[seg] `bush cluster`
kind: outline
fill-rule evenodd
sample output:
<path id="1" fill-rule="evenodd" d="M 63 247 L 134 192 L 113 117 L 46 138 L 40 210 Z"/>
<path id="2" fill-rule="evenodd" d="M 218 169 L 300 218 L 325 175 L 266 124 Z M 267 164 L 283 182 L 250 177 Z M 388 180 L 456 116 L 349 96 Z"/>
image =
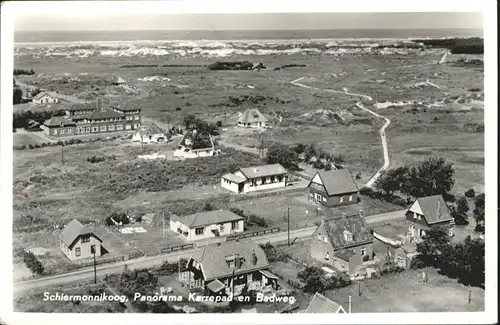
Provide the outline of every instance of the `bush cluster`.
<path id="1" fill-rule="evenodd" d="M 114 226 L 115 224 L 113 221 L 113 220 L 118 223 L 122 222 L 122 225 L 125 225 L 130 223 L 130 220 L 125 212 L 112 212 L 105 220 L 105 224 L 108 226 Z"/>
<path id="2" fill-rule="evenodd" d="M 469 188 L 471 189 L 466 190 L 464 194 L 466 196 L 464 197 L 473 198 L 475 197 L 475 192 L 473 188 Z"/>
<path id="3" fill-rule="evenodd" d="M 246 227 L 247 226 L 253 226 L 254 224 L 260 227 L 262 227 L 267 228 L 268 226 L 267 222 L 265 219 L 254 214 L 245 214 L 245 213 L 242 209 L 236 208 L 230 208 L 230 211 L 244 218 Z"/>
<path id="4" fill-rule="evenodd" d="M 306 284 L 303 288 L 304 292 L 314 293 L 319 292 L 323 292 L 329 290 L 345 287 L 351 284 L 351 281 L 348 275 L 344 273 L 337 274 L 330 277 L 325 277 L 323 270 L 315 266 L 311 266 L 298 273 L 298 278 Z"/>
<path id="5" fill-rule="evenodd" d="M 381 200 L 398 205 L 403 207 L 407 206 L 409 202 L 406 200 L 398 196 L 391 194 L 386 194 L 380 191 L 375 190 L 372 188 L 366 187 L 362 187 L 359 191 L 360 195 L 364 195 L 374 199 Z"/>
<path id="6" fill-rule="evenodd" d="M 380 275 L 392 274 L 396 273 L 400 273 L 404 271 L 406 269 L 404 268 L 393 264 L 389 264 L 380 270 Z"/>
<path id="7" fill-rule="evenodd" d="M 44 268 L 42 264 L 36 257 L 33 253 L 25 251 L 23 255 L 23 260 L 29 269 L 35 274 L 40 275 L 44 273 Z"/>
<path id="8" fill-rule="evenodd" d="M 274 246 L 269 242 L 265 243 L 267 244 L 260 244 L 260 246 L 264 251 L 266 255 L 269 262 L 284 261 L 284 262 L 288 261 L 289 257 L 289 255 L 285 252 L 283 250 L 279 249 Z"/>
<path id="9" fill-rule="evenodd" d="M 14 76 L 19 75 L 34 75 L 35 73 L 36 72 L 32 69 L 15 69 L 14 68 L 13 73 Z"/>

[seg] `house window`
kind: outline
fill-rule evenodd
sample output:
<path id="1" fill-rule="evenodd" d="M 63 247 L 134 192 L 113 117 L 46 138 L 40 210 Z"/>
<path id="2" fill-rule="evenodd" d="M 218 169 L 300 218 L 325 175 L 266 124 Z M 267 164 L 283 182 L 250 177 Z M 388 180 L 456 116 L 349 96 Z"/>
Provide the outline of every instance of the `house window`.
<path id="1" fill-rule="evenodd" d="M 327 201 L 326 197 L 322 197 L 322 201 L 325 202 Z"/>
<path id="2" fill-rule="evenodd" d="M 419 229 L 419 237 L 421 237 L 425 236 L 425 231 L 423 229 Z"/>
<path id="3" fill-rule="evenodd" d="M 116 128 L 116 130 L 123 130 L 123 125 L 117 125 Z"/>
<path id="4" fill-rule="evenodd" d="M 349 201 L 352 201 L 353 196 L 351 195 L 349 195 Z"/>
<path id="5" fill-rule="evenodd" d="M 318 233 L 317 238 L 320 242 L 322 240 L 321 237 L 321 233 Z"/>
<path id="6" fill-rule="evenodd" d="M 89 242 L 90 240 L 90 236 L 84 236 L 86 237 L 82 237 L 82 243 Z"/>
<path id="7" fill-rule="evenodd" d="M 225 228 L 225 225 L 224 224 L 220 224 L 220 231 L 223 232 Z"/>
<path id="8" fill-rule="evenodd" d="M 328 260 L 330 255 L 329 252 L 325 252 L 324 256 L 325 260 Z"/>
<path id="9" fill-rule="evenodd" d="M 105 126 L 101 126 L 100 129 L 100 131 L 105 132 L 107 129 L 107 127 Z"/>
<path id="10" fill-rule="evenodd" d="M 340 199 L 340 203 L 343 203 L 343 196 L 341 196 Z"/>
<path id="11" fill-rule="evenodd" d="M 366 248 L 362 248 L 361 251 L 361 255 L 364 256 L 366 255 Z"/>
<path id="12" fill-rule="evenodd" d="M 417 219 L 417 213 L 413 212 L 413 215 L 414 219 Z"/>
<path id="13" fill-rule="evenodd" d="M 202 235 L 204 232 L 204 228 L 202 227 L 198 228 L 195 229 L 195 234 L 198 235 Z"/>
<path id="14" fill-rule="evenodd" d="M 232 230 L 238 230 L 239 228 L 239 222 L 237 221 L 233 221 L 232 220 L 231 225 Z"/>
<path id="15" fill-rule="evenodd" d="M 135 116 L 134 117 L 135 120 L 139 120 L 139 116 L 137 115 Z"/>
<path id="16" fill-rule="evenodd" d="M 417 220 L 421 220 L 421 215 L 417 215 Z"/>
<path id="17" fill-rule="evenodd" d="M 81 255 L 81 250 L 78 246 L 75 250 L 75 256 L 78 257 Z"/>
<path id="18" fill-rule="evenodd" d="M 115 126 L 113 125 L 109 125 L 108 128 L 109 131 L 114 131 L 115 130 Z"/>
<path id="19" fill-rule="evenodd" d="M 315 193 L 316 199 L 317 201 L 321 201 L 322 197 L 322 195 L 316 193 L 316 195 Z"/>
<path id="20" fill-rule="evenodd" d="M 399 256 L 398 255 L 397 260 L 398 264 L 402 264 L 403 262 L 403 257 Z"/>
<path id="21" fill-rule="evenodd" d="M 130 130 L 131 129 L 131 125 L 126 125 L 125 128 L 126 130 Z"/>
<path id="22" fill-rule="evenodd" d="M 95 254 L 98 252 L 96 250 L 96 246 L 95 245 L 91 245 L 90 250 L 91 254 Z"/>
<path id="23" fill-rule="evenodd" d="M 277 178 L 278 182 L 281 182 L 283 180 L 283 176 L 282 175 L 278 175 Z"/>

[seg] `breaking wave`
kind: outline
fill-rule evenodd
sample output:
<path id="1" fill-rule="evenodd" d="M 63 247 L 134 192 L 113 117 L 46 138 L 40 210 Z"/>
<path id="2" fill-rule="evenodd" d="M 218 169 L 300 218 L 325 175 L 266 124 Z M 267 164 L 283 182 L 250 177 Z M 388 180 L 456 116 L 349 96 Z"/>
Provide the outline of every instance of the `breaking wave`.
<path id="1" fill-rule="evenodd" d="M 412 52 L 417 53 L 433 51 L 425 48 L 423 44 L 414 43 L 407 40 L 355 39 L 357 40 L 265 40 L 229 41 L 210 41 L 206 40 L 194 41 L 137 41 L 115 42 L 70 42 L 48 43 L 15 43 L 14 56 L 51 57 L 79 57 L 83 58 L 92 56 L 117 57 L 176 56 L 226 57 L 238 55 L 242 56 L 249 55 L 257 56 L 276 55 L 292 55 L 296 54 L 311 55 L 325 55 L 340 56 L 348 54 L 379 54 L 388 55 L 392 54 L 405 55 Z"/>

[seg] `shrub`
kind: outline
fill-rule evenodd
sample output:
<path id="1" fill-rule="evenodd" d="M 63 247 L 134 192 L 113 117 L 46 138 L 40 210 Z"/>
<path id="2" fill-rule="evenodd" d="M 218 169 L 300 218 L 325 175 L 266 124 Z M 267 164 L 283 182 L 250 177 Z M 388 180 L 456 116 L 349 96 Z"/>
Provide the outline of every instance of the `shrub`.
<path id="1" fill-rule="evenodd" d="M 316 161 L 311 165 L 315 168 L 318 169 L 323 169 L 325 168 L 325 164 L 319 160 L 318 160 Z"/>
<path id="2" fill-rule="evenodd" d="M 269 262 L 282 261 L 288 261 L 289 257 L 283 250 L 279 249 L 278 249 L 269 242 L 265 243 L 267 244 L 260 244 L 260 246 L 264 251 Z"/>
<path id="3" fill-rule="evenodd" d="M 365 262 L 369 260 L 370 259 L 368 255 L 364 255 L 362 260 Z"/>
<path id="4" fill-rule="evenodd" d="M 139 217 L 138 215 L 135 219 L 135 222 L 142 222 L 143 216 L 141 215 Z"/>
<path id="5" fill-rule="evenodd" d="M 93 163 L 98 163 L 103 162 L 107 159 L 105 157 L 91 156 L 93 157 L 88 157 L 87 160 L 88 162 Z"/>
<path id="6" fill-rule="evenodd" d="M 32 144 L 30 144 L 28 145 L 29 149 L 34 149 L 34 145 Z"/>
<path id="7" fill-rule="evenodd" d="M 35 274 L 39 275 L 43 274 L 44 270 L 44 268 L 40 261 L 39 261 L 33 253 L 29 252 L 24 252 L 23 257 L 23 259 L 28 268 Z"/>
<path id="8" fill-rule="evenodd" d="M 469 188 L 471 189 L 466 190 L 464 194 L 466 197 L 473 198 L 475 197 L 475 192 L 473 188 Z"/>
<path id="9" fill-rule="evenodd" d="M 115 222 L 122 223 L 122 225 L 125 225 L 130 223 L 130 221 L 126 213 L 124 212 L 113 212 L 110 216 L 105 219 L 105 221 L 106 225 L 111 226 L 115 225 L 115 223 L 111 220 L 112 218 Z"/>
<path id="10" fill-rule="evenodd" d="M 176 111 L 180 111 L 183 109 L 180 107 L 176 107 L 175 111 L 176 109 Z"/>
<path id="11" fill-rule="evenodd" d="M 404 271 L 405 270 L 404 268 L 397 265 L 389 264 L 389 265 L 385 267 L 380 271 L 380 275 L 392 274 L 396 273 L 400 273 Z"/>

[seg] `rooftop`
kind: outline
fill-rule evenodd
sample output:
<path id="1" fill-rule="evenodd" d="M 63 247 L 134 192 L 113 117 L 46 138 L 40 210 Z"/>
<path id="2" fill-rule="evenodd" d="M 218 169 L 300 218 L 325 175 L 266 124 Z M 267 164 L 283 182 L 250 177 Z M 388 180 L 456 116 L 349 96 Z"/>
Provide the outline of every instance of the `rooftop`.
<path id="1" fill-rule="evenodd" d="M 70 119 L 67 118 L 62 116 L 54 116 L 49 119 L 44 121 L 44 125 L 49 126 L 72 126 L 76 125 L 75 122 Z"/>
<path id="2" fill-rule="evenodd" d="M 271 164 L 269 165 L 264 165 L 252 167 L 242 168 L 239 169 L 243 175 L 249 179 L 253 178 L 270 176 L 277 175 L 281 175 L 287 173 L 287 171 L 282 165 L 278 164 Z"/>
<path id="3" fill-rule="evenodd" d="M 327 235 L 335 250 L 359 245 L 366 243 L 373 242 L 373 237 L 365 221 L 364 217 L 358 214 L 345 216 L 336 216 L 332 218 L 326 218 L 322 220 Z M 348 241 L 344 235 L 345 230 L 352 234 L 352 240 Z"/>
<path id="4" fill-rule="evenodd" d="M 206 281 L 232 275 L 234 270 L 234 275 L 242 274 L 258 270 L 264 269 L 269 267 L 269 263 L 265 254 L 261 247 L 248 238 L 243 240 L 228 242 L 224 242 L 219 245 L 209 245 L 194 253 L 192 258 L 196 261 L 202 264 L 203 273 Z M 237 269 L 230 267 L 225 259 L 234 255 L 243 259 L 241 266 Z M 253 253 L 255 253 L 256 258 L 255 265 L 253 262 Z"/>
<path id="5" fill-rule="evenodd" d="M 418 198 L 416 201 L 420 207 L 425 218 L 428 224 L 436 223 L 447 220 L 451 220 L 455 219 L 451 216 L 450 211 L 442 195 L 436 195 L 432 196 Z"/>
<path id="6" fill-rule="evenodd" d="M 66 246 L 67 246 L 71 249 L 72 246 L 76 239 L 81 235 L 89 234 L 93 234 L 93 233 L 84 227 L 77 219 L 74 219 L 68 223 L 63 230 L 60 235 L 60 238 Z M 94 235 L 97 239 L 102 242 L 98 237 Z"/>
<path id="7" fill-rule="evenodd" d="M 267 122 L 268 118 L 257 109 L 253 108 L 254 109 L 247 109 L 238 120 L 238 122 L 244 123 L 248 123 Z"/>
<path id="8" fill-rule="evenodd" d="M 329 196 L 341 194 L 357 192 L 358 188 L 351 175 L 349 169 L 340 169 L 336 170 L 317 172 L 311 181 L 309 187 L 313 181 L 319 183 L 323 185 L 326 191 Z M 317 176 L 319 176 L 319 180 L 317 182 Z"/>
<path id="9" fill-rule="evenodd" d="M 223 174 L 222 178 L 230 181 L 236 183 L 241 183 L 245 181 L 246 179 L 242 177 L 235 175 L 231 173 L 229 173 L 224 175 Z"/>
<path id="10" fill-rule="evenodd" d="M 321 294 L 317 292 L 313 297 L 304 313 L 345 313 L 345 311 L 341 305 L 327 298 Z"/>
<path id="11" fill-rule="evenodd" d="M 185 216 L 172 216 L 171 220 L 179 221 L 180 222 L 191 229 L 196 227 L 200 227 L 215 224 L 230 222 L 230 221 L 243 220 L 244 218 L 230 211 L 226 210 L 213 210 L 209 211 L 201 212 Z"/>

